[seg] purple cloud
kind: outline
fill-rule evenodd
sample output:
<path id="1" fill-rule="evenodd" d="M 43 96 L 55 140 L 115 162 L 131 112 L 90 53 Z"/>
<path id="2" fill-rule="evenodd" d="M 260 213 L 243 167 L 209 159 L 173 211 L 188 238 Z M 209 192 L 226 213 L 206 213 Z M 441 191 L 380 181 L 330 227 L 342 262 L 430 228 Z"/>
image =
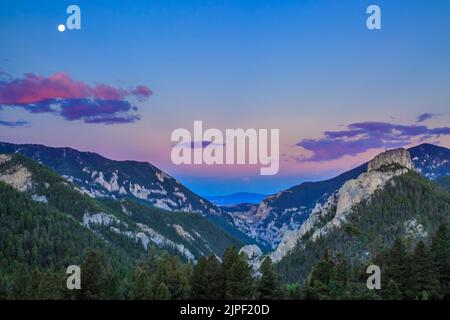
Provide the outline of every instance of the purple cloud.
<path id="1" fill-rule="evenodd" d="M 338 159 L 346 155 L 354 156 L 373 148 L 396 148 L 405 146 L 412 143 L 414 138 L 420 142 L 428 139 L 450 134 L 450 127 L 432 128 L 422 125 L 403 125 L 384 122 L 361 122 L 348 125 L 346 130 L 332 131 L 324 131 L 324 138 L 314 139 L 304 139 L 295 144 L 314 153 L 311 158 L 300 158 L 299 161 L 325 161 Z"/>
<path id="2" fill-rule="evenodd" d="M 208 141 L 202 140 L 204 141 L 193 141 L 176 144 L 175 145 L 179 147 L 187 149 L 204 148 L 212 144 L 212 141 Z"/>
<path id="3" fill-rule="evenodd" d="M 13 127 L 18 127 L 25 126 L 29 124 L 27 121 L 8 121 L 0 120 L 0 126 Z"/>
<path id="4" fill-rule="evenodd" d="M 102 116 L 94 117 L 87 119 L 83 120 L 87 123 L 93 123 L 114 124 L 127 123 L 134 122 L 141 119 L 138 115 L 128 115 L 123 117 L 115 116 Z"/>
<path id="5" fill-rule="evenodd" d="M 142 101 L 146 99 L 152 95 L 153 93 L 149 88 L 145 86 L 140 85 L 138 86 L 129 92 L 133 95 L 140 101 Z"/>
<path id="6" fill-rule="evenodd" d="M 99 118 L 111 116 L 118 117 L 117 115 L 121 113 L 126 113 L 133 109 L 133 107 L 127 100 L 120 100 L 78 99 L 67 99 L 59 102 L 61 110 L 60 115 L 69 121 L 83 119 L 87 122 L 93 118 Z"/>
<path id="7" fill-rule="evenodd" d="M 419 123 L 425 121 L 434 117 L 439 116 L 439 114 L 429 113 L 424 113 L 420 115 L 417 118 L 416 122 Z"/>
<path id="8" fill-rule="evenodd" d="M 193 141 L 181 143 L 174 144 L 173 147 L 175 146 L 180 147 L 184 149 L 189 149 L 206 148 L 209 146 L 215 147 L 216 146 L 225 146 L 225 144 L 215 143 L 211 141 L 208 141 L 205 140 L 201 141 Z"/>
<path id="9" fill-rule="evenodd" d="M 56 73 L 48 77 L 44 77 L 29 73 L 18 79 L 0 79 L 0 106 L 14 107 L 22 107 L 32 113 L 52 113 L 60 116 L 69 121 L 80 120 L 86 123 L 102 123 L 106 124 L 134 122 L 141 118 L 136 114 L 138 108 L 130 103 L 129 99 L 143 101 L 152 95 L 152 91 L 147 87 L 141 85 L 131 89 L 120 88 L 102 84 L 91 86 L 81 81 L 73 80 L 67 73 Z"/>

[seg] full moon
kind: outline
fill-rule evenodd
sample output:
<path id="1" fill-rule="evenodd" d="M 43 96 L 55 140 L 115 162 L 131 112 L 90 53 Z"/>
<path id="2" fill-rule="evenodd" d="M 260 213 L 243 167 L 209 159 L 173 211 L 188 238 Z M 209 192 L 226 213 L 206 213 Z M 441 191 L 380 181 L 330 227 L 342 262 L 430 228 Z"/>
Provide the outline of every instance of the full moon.
<path id="1" fill-rule="evenodd" d="M 60 24 L 58 27 L 58 29 L 60 32 L 64 32 L 65 30 L 65 25 L 64 24 Z"/>

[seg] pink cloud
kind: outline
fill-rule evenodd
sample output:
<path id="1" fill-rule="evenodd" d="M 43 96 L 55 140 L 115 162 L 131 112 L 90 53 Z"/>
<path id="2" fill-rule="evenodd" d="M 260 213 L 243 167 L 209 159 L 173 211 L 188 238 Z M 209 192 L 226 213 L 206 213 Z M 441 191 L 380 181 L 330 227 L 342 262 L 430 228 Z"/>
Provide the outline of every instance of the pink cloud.
<path id="1" fill-rule="evenodd" d="M 81 81 L 74 80 L 66 73 L 56 73 L 47 77 L 36 75 L 28 72 L 23 78 L 0 80 L 0 106 L 20 106 L 31 112 L 49 112 L 57 114 L 68 120 L 83 120 L 88 123 L 116 123 L 133 122 L 139 119 L 138 115 L 129 113 L 137 111 L 137 107 L 130 104 L 128 99 L 134 98 L 141 102 L 151 96 L 152 92 L 148 87 L 141 85 L 131 89 L 126 89 L 103 84 L 91 86 Z"/>
<path id="2" fill-rule="evenodd" d="M 131 94 L 132 94 L 138 98 L 141 99 L 145 99 L 151 96 L 154 93 L 146 86 L 144 86 L 140 85 L 135 88 L 131 90 Z"/>

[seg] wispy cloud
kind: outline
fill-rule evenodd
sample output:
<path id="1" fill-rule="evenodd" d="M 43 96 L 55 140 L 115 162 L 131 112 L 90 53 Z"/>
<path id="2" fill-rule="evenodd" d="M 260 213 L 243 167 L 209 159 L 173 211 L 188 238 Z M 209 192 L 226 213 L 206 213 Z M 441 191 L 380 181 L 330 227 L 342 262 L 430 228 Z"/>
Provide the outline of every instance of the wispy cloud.
<path id="1" fill-rule="evenodd" d="M 416 122 L 419 123 L 440 115 L 441 114 L 429 113 L 422 113 L 424 114 L 420 114 L 417 118 Z"/>
<path id="2" fill-rule="evenodd" d="M 44 77 L 29 73 L 18 79 L 6 79 L 0 80 L 0 106 L 9 106 L 22 107 L 33 113 L 52 113 L 60 116 L 69 121 L 81 120 L 87 123 L 102 123 L 107 124 L 133 122 L 140 119 L 137 113 L 138 108 L 130 100 L 144 101 L 152 95 L 152 91 L 147 87 L 141 85 L 131 89 L 127 89 L 101 84 L 91 86 L 81 81 L 73 80 L 67 73 L 56 73 L 48 77 Z"/>
<path id="3" fill-rule="evenodd" d="M 345 130 L 331 131 L 324 131 L 324 138 L 314 139 L 304 139 L 295 144 L 313 153 L 311 157 L 298 159 L 301 161 L 325 161 L 338 159 L 344 156 L 349 155 L 353 156 L 374 148 L 393 148 L 405 146 L 417 141 L 421 142 L 428 139 L 450 134 L 450 127 L 430 128 L 423 125 L 405 125 L 382 122 L 361 122 L 348 125 Z"/>
<path id="4" fill-rule="evenodd" d="M 25 126 L 29 124 L 27 121 L 10 121 L 0 120 L 0 126 L 11 127 L 20 127 Z"/>
<path id="5" fill-rule="evenodd" d="M 193 141 L 175 144 L 174 146 L 176 146 L 185 149 L 192 149 L 212 147 L 219 146 L 223 146 L 226 144 L 213 143 L 212 141 L 208 141 L 202 140 L 204 141 Z"/>

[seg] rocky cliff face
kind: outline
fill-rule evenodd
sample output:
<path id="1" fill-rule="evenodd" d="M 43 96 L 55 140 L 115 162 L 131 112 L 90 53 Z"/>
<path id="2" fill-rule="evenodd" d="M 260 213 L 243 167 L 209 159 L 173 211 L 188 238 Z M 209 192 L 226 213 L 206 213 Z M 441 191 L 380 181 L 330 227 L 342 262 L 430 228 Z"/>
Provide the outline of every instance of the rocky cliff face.
<path id="1" fill-rule="evenodd" d="M 384 152 L 378 155 L 372 160 L 368 164 L 368 172 L 381 169 L 383 167 L 394 165 L 398 165 L 405 168 L 413 170 L 414 166 L 411 159 L 410 154 L 407 150 L 402 148 L 398 148 Z"/>
<path id="2" fill-rule="evenodd" d="M 278 246 L 271 256 L 273 261 L 279 261 L 299 243 L 299 239 L 308 239 L 314 242 L 321 237 L 326 236 L 331 229 L 340 227 L 346 223 L 348 215 L 352 212 L 352 208 L 363 201 L 370 199 L 374 192 L 382 188 L 394 177 L 406 173 L 414 168 L 408 151 L 404 149 L 397 149 L 383 152 L 368 163 L 368 171 L 359 175 L 356 179 L 352 179 L 344 183 L 340 189 L 329 197 L 323 205 L 318 203 L 307 220 L 301 226 L 298 230 L 294 230 L 286 233 Z"/>
<path id="3" fill-rule="evenodd" d="M 31 173 L 23 166 L 18 165 L 0 172 L 0 181 L 4 182 L 4 183 L 8 184 L 14 188 L 19 191 L 26 191 L 32 187 L 31 177 Z M 0 165 L 8 163 L 12 158 L 10 155 L 0 154 Z"/>
<path id="4" fill-rule="evenodd" d="M 313 182 L 304 182 L 266 198 L 258 205 L 254 205 L 246 210 L 240 205 L 238 209 L 227 208 L 227 211 L 233 215 L 236 226 L 251 237 L 266 243 L 275 250 L 287 231 L 298 230 L 305 221 L 311 214 L 317 203 L 324 204 L 330 196 L 342 187 L 345 182 L 356 178 L 361 174 L 368 171 L 368 162 L 348 171 L 328 180 Z M 430 180 L 438 180 L 450 175 L 450 149 L 430 144 L 423 144 L 409 149 L 410 156 L 402 149 L 392 150 L 378 157 L 371 162 L 371 171 L 378 170 L 383 171 L 383 166 L 388 168 L 395 164 L 399 164 L 405 168 L 413 168 L 409 158 L 411 158 L 416 171 Z"/>
<path id="5" fill-rule="evenodd" d="M 250 266 L 252 267 L 253 273 L 256 276 L 260 275 L 259 271 L 262 261 L 263 253 L 260 248 L 256 245 L 246 245 L 240 249 L 239 254 L 243 253 L 246 257 L 246 259 Z"/>
<path id="6" fill-rule="evenodd" d="M 367 171 L 367 163 L 328 180 L 313 182 L 305 182 L 301 184 L 267 197 L 258 205 L 253 205 L 245 210 L 242 205 L 225 209 L 233 216 L 235 224 L 241 230 L 251 237 L 260 241 L 275 249 L 282 239 L 285 233 L 290 231 L 299 229 L 302 224 L 310 215 L 317 203 L 323 203 L 348 180 L 356 178 L 362 173 Z"/>

